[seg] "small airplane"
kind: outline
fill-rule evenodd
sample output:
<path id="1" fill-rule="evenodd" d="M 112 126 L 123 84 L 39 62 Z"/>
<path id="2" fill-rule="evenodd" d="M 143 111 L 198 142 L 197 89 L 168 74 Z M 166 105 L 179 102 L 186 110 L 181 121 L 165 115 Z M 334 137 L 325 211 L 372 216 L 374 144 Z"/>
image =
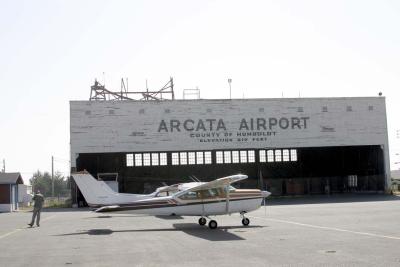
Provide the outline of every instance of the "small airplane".
<path id="1" fill-rule="evenodd" d="M 158 188 L 152 194 L 131 194 L 114 192 L 105 182 L 96 180 L 93 176 L 86 172 L 73 173 L 72 175 L 76 183 L 86 200 L 89 206 L 98 208 L 94 211 L 99 213 L 111 212 L 129 214 L 143 214 L 159 216 L 165 215 L 196 216 L 200 217 L 198 221 L 199 225 L 206 225 L 208 216 L 239 213 L 242 219 L 242 224 L 247 227 L 251 221 L 245 216 L 246 213 L 257 209 L 261 206 L 263 202 L 271 193 L 267 191 L 263 191 L 256 189 L 235 189 L 231 184 L 248 178 L 247 175 L 239 174 L 220 178 L 210 182 L 194 182 L 177 184 Z M 213 229 L 217 228 L 217 222 L 211 219 L 208 224 L 209 228 Z"/>

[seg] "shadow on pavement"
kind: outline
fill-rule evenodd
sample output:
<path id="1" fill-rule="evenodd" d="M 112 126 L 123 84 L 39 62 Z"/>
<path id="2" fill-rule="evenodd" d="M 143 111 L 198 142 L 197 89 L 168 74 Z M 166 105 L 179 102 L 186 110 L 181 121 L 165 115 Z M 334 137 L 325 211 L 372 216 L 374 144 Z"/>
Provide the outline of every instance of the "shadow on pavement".
<path id="1" fill-rule="evenodd" d="M 86 217 L 82 219 L 101 219 L 118 218 L 118 217 L 120 218 L 135 217 L 133 218 L 146 217 L 150 217 L 153 215 L 120 215 L 114 214 L 116 215 L 102 215 L 90 217 Z"/>
<path id="2" fill-rule="evenodd" d="M 185 219 L 181 216 L 171 215 L 157 215 L 159 216 L 154 216 L 157 218 L 167 220 L 183 219 Z"/>
<path id="3" fill-rule="evenodd" d="M 88 235 L 110 235 L 114 233 L 122 233 L 149 232 L 183 232 L 193 236 L 211 241 L 224 241 L 241 240 L 245 240 L 245 239 L 229 231 L 232 230 L 239 229 L 241 230 L 237 232 L 245 232 L 252 229 L 257 228 L 261 228 L 265 226 L 222 226 L 215 229 L 210 229 L 206 226 L 201 226 L 197 224 L 191 223 L 184 223 L 180 224 L 173 224 L 173 228 L 153 229 L 137 229 L 122 230 L 100 229 L 92 229 L 75 233 L 70 233 L 55 235 L 56 236 L 65 236 Z"/>
<path id="4" fill-rule="evenodd" d="M 363 194 L 359 193 L 359 194 L 353 193 L 355 194 L 343 194 L 325 195 L 303 196 L 292 196 L 277 198 L 268 199 L 268 197 L 266 202 L 267 206 L 276 205 L 286 205 L 309 204 L 317 204 L 340 203 L 365 202 L 391 201 L 400 201 L 400 196 L 381 194 L 366 194 L 368 193 Z"/>
<path id="5" fill-rule="evenodd" d="M 92 211 L 95 209 L 87 207 L 81 208 L 46 208 L 46 207 L 42 209 L 42 212 L 85 212 Z"/>

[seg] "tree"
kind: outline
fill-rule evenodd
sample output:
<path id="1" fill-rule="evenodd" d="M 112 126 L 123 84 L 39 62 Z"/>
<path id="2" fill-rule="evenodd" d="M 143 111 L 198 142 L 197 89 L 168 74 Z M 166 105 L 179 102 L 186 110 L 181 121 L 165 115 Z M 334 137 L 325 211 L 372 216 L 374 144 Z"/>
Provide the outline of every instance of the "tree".
<path id="1" fill-rule="evenodd" d="M 31 177 L 30 182 L 31 184 L 35 193 L 38 189 L 45 197 L 49 197 L 52 196 L 52 182 L 51 175 L 47 172 L 42 173 L 38 170 L 37 172 L 33 174 L 32 179 Z M 69 191 L 68 182 L 60 172 L 56 172 L 54 176 L 54 197 L 68 196 Z"/>

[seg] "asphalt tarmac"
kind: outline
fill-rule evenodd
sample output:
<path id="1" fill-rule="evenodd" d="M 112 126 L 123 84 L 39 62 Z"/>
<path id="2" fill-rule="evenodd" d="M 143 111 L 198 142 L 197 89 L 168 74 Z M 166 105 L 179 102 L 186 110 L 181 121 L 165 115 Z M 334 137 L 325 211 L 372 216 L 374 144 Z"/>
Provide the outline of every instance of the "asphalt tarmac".
<path id="1" fill-rule="evenodd" d="M 267 206 L 247 215 L 251 221 L 248 227 L 242 226 L 240 215 L 214 217 L 218 223 L 218 228 L 214 230 L 197 224 L 198 217 L 156 217 L 133 215 L 109 214 L 105 215 L 94 213 L 87 209 L 59 209 L 42 212 L 41 226 L 29 228 L 27 224 L 30 220 L 32 212 L 0 213 L 0 266 L 400 266 L 400 197 L 381 195 L 358 195 L 285 199 L 267 201 Z"/>

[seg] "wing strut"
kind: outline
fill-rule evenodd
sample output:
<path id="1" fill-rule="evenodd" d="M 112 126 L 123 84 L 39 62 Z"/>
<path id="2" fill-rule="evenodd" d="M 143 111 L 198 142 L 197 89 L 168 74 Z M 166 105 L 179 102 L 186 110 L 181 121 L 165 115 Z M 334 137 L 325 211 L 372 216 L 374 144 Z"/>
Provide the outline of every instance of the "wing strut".
<path id="1" fill-rule="evenodd" d="M 205 215 L 205 210 L 204 199 L 202 194 L 200 194 L 202 207 L 202 216 L 203 218 L 206 214 Z"/>

